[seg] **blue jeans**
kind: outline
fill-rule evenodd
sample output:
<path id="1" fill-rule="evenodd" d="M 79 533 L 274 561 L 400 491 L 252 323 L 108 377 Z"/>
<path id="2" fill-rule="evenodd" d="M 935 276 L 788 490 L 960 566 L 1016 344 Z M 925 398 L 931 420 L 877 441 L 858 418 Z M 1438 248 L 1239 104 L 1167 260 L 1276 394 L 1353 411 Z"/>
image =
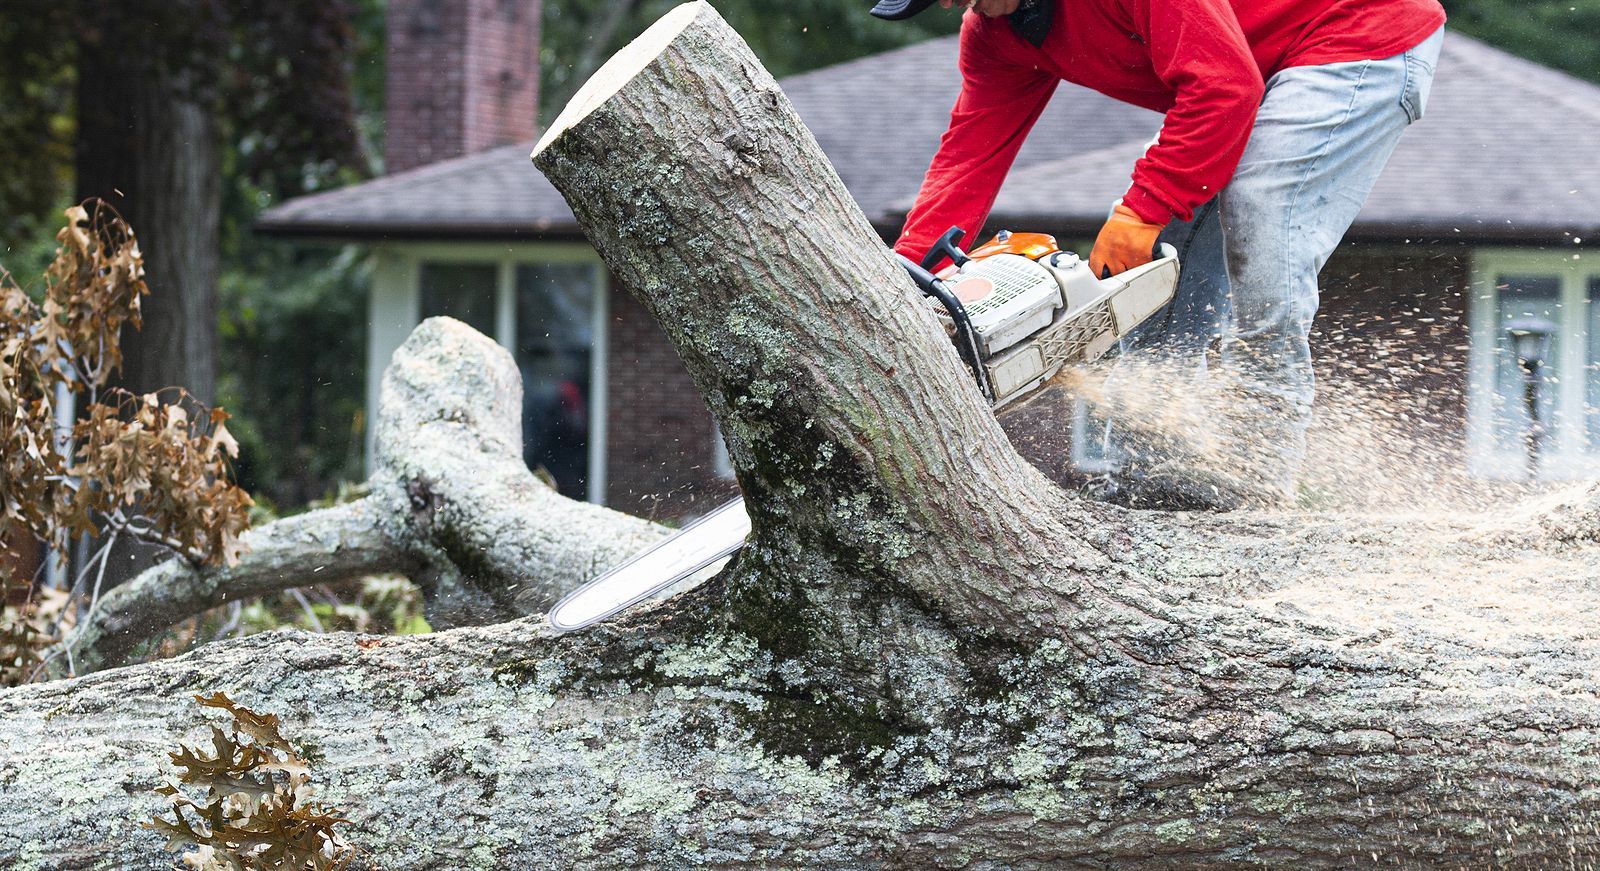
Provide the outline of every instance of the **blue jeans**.
<path id="1" fill-rule="evenodd" d="M 1292 499 L 1294 477 L 1304 457 L 1315 387 L 1308 336 L 1318 305 L 1318 274 L 1357 215 L 1406 127 L 1422 116 L 1443 39 L 1442 28 L 1410 50 L 1386 59 L 1287 68 L 1270 77 L 1251 135 L 1233 179 L 1216 198 L 1198 208 L 1192 221 L 1169 224 L 1160 239 L 1177 247 L 1183 270 L 1173 303 L 1122 340 L 1124 358 L 1153 357 L 1204 379 L 1207 347 L 1219 343 L 1221 374 L 1215 419 L 1217 440 L 1228 447 L 1228 463 L 1245 488 Z M 1128 464 L 1122 474 L 1138 476 L 1151 459 L 1135 432 L 1114 422 L 1107 442 L 1112 456 L 1145 457 Z"/>

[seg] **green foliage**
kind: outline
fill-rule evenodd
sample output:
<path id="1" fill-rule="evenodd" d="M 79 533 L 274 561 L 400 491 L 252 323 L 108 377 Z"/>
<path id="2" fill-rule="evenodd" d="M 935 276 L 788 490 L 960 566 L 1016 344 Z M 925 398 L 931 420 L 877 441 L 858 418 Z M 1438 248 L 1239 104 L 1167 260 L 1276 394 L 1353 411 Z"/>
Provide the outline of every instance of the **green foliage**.
<path id="1" fill-rule="evenodd" d="M 219 400 L 235 413 L 232 430 L 241 447 L 237 468 L 241 486 L 275 506 L 300 506 L 328 494 L 338 481 L 364 478 L 361 459 L 364 436 L 367 297 L 371 281 L 367 258 L 356 248 L 295 253 L 286 245 L 261 245 L 250 262 L 225 272 L 221 283 L 220 366 Z"/>
<path id="2" fill-rule="evenodd" d="M 384 121 L 386 66 L 385 0 L 354 0 L 351 21 L 354 35 L 350 59 L 351 96 L 357 133 L 362 143 L 366 167 L 375 173 L 381 171 L 381 158 L 384 146 Z"/>
<path id="3" fill-rule="evenodd" d="M 1595 82 L 1600 82 L 1600 0 L 1442 0 L 1449 16 L 1448 28 L 1474 37 L 1517 55 Z"/>
<path id="4" fill-rule="evenodd" d="M 234 602 L 181 622 L 141 648 L 142 658 L 164 658 L 178 655 L 203 643 L 292 627 L 313 632 L 347 631 L 378 635 L 426 634 L 434 631 L 425 618 L 425 603 L 420 588 L 400 574 L 379 574 L 287 590 L 242 602 Z M 307 511 L 355 501 L 370 494 L 366 485 L 341 482 L 332 494 L 309 502 Z M 279 518 L 271 506 L 258 503 L 251 508 L 250 525 L 261 526 Z M 306 581 L 315 582 L 315 574 Z"/>
<path id="5" fill-rule="evenodd" d="M 382 151 L 385 25 L 383 0 L 349 0 L 329 7 L 338 15 L 306 30 L 325 47 L 324 64 L 339 64 L 341 89 L 319 95 L 329 122 L 342 125 L 353 139 L 333 150 L 308 139 L 299 140 L 299 156 L 285 155 L 267 131 L 269 116 L 282 94 L 258 105 L 256 122 L 236 123 L 224 153 L 223 270 L 219 284 L 219 401 L 235 412 L 231 427 L 242 448 L 236 466 L 241 486 L 272 505 L 299 506 L 330 493 L 340 481 L 364 478 L 361 459 L 365 425 L 366 309 L 371 273 L 360 248 L 315 249 L 255 236 L 250 230 L 262 208 L 296 194 L 357 182 L 372 172 Z M 271 93 L 273 77 L 260 75 L 244 89 Z M 241 64 L 242 76 L 260 64 Z M 293 31 L 280 16 L 276 28 Z"/>
<path id="6" fill-rule="evenodd" d="M 765 66 L 777 77 L 827 66 L 959 30 L 959 10 L 931 9 L 907 22 L 884 22 L 869 15 L 871 3 L 864 0 L 789 0 L 780 4 L 764 0 L 711 0 L 712 4 L 750 44 Z M 547 122 L 597 67 L 662 15 L 678 4 L 680 0 L 545 0 L 543 11 L 541 57 L 541 114 Z"/>
<path id="7" fill-rule="evenodd" d="M 321 632 L 348 631 L 366 634 L 400 635 L 425 634 L 433 631 L 423 614 L 423 599 L 417 587 L 404 577 L 396 575 L 373 575 L 342 584 L 311 587 L 261 598 L 246 605 L 242 610 L 240 628 L 241 634 L 253 634 L 291 626 L 305 630 Z"/>
<path id="8" fill-rule="evenodd" d="M 319 189 L 338 179 L 346 167 L 363 167 L 352 101 L 350 67 L 356 36 L 351 22 L 357 7 L 352 0 L 245 0 L 221 5 L 228 11 L 220 15 L 227 55 L 216 67 L 221 76 L 219 114 L 230 122 L 237 180 L 280 195 Z"/>
<path id="9" fill-rule="evenodd" d="M 371 635 L 427 634 L 434 631 L 425 618 L 422 593 L 412 582 L 400 575 L 373 575 L 332 584 L 316 584 L 225 605 L 179 623 L 158 637 L 137 647 L 135 660 L 171 658 L 203 644 L 291 627 L 310 632 L 348 631 Z M 0 637 L 0 654 L 5 653 L 4 639 Z"/>
<path id="10" fill-rule="evenodd" d="M 75 123 L 69 110 L 75 84 L 72 43 L 61 36 L 70 31 L 72 15 L 65 5 L 53 0 L 8 0 L 0 20 L 0 142 L 0 219 L 0 261 L 20 275 L 38 275 L 48 261 L 55 214 L 62 207 L 70 185 Z"/>
<path id="11" fill-rule="evenodd" d="M 271 869 L 302 871 L 335 871 L 349 867 L 355 853 L 336 829 L 347 821 L 336 810 L 313 803 L 308 763 L 282 735 L 278 717 L 247 709 L 220 692 L 195 698 L 202 706 L 220 709 L 232 716 L 226 728 L 211 727 L 213 751 L 183 746 L 168 756 L 181 773 L 154 790 L 171 800 L 172 820 L 158 816 L 143 825 L 169 837 L 168 850 L 198 848 L 182 857 L 186 866 L 204 871 L 253 871 Z M 196 787 L 202 792 L 194 797 L 184 787 Z"/>

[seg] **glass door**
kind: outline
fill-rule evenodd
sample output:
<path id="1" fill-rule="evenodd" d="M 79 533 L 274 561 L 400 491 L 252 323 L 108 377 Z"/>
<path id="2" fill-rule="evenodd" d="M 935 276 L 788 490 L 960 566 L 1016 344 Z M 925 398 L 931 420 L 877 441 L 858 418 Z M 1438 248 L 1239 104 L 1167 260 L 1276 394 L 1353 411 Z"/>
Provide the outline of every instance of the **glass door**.
<path id="1" fill-rule="evenodd" d="M 524 390 L 524 457 L 530 468 L 545 470 L 556 482 L 562 494 L 584 500 L 588 495 L 590 438 L 592 430 L 592 364 L 595 345 L 594 320 L 599 269 L 592 263 L 519 264 L 515 270 L 515 358 L 522 374 Z"/>

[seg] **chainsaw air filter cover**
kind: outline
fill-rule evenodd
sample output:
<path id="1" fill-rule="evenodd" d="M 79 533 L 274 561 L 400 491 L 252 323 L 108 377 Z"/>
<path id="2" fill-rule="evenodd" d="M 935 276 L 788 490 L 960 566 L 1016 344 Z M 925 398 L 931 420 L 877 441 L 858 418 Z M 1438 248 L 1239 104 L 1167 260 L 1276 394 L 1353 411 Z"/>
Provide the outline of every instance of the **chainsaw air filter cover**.
<path id="1" fill-rule="evenodd" d="M 1027 257 L 1010 254 L 1001 254 L 968 262 L 959 273 L 947 279 L 947 283 L 961 301 L 973 325 L 983 356 L 990 357 L 1020 342 L 1028 336 L 1051 323 L 1055 311 L 1063 307 L 1061 288 L 1049 270 Z M 948 313 L 936 302 L 930 306 L 947 326 L 952 326 Z"/>

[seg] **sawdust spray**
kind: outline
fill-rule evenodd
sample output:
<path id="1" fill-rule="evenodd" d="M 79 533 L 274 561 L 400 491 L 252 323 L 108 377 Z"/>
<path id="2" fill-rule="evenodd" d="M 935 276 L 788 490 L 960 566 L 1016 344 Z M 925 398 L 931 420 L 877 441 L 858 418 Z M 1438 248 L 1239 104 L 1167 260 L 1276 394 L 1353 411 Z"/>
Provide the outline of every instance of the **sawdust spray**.
<path id="1" fill-rule="evenodd" d="M 1541 488 L 1521 479 L 1522 469 L 1507 469 L 1503 479 L 1490 481 L 1468 475 L 1461 391 L 1451 386 L 1461 378 L 1402 342 L 1375 343 L 1365 338 L 1340 334 L 1325 339 L 1318 347 L 1317 393 L 1306 456 L 1297 479 L 1296 504 L 1302 510 L 1439 513 L 1480 511 L 1521 501 Z M 1128 440 L 1163 456 L 1164 463 L 1222 475 L 1234 474 L 1272 446 L 1241 441 L 1239 430 L 1222 426 L 1240 396 L 1214 354 L 1203 375 L 1195 363 L 1134 356 L 1063 370 L 1054 381 L 1128 434 Z M 1432 383 L 1436 389 L 1417 389 L 1418 382 Z"/>

